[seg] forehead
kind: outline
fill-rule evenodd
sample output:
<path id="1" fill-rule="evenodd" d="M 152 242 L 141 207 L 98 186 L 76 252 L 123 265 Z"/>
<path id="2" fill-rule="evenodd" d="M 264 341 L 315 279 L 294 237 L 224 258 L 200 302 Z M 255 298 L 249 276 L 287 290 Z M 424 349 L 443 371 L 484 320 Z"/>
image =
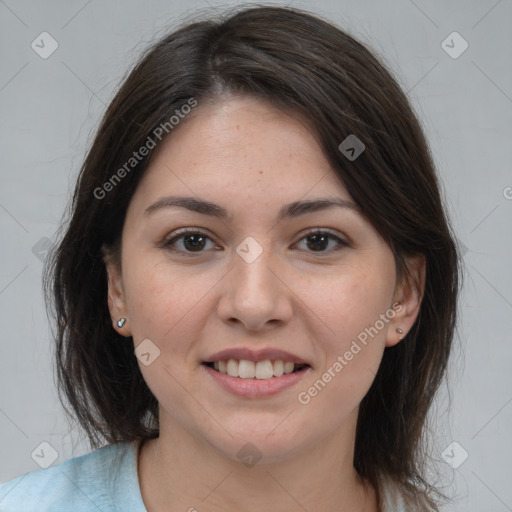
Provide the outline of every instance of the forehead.
<path id="1" fill-rule="evenodd" d="M 264 101 L 251 97 L 236 97 L 212 103 L 199 104 L 158 146 L 132 201 L 140 208 L 159 197 L 169 194 L 194 195 L 222 202 L 229 209 L 238 199 L 247 201 L 246 206 L 280 204 L 321 195 L 337 196 L 349 200 L 349 196 L 341 180 L 334 172 L 311 131 L 298 117 L 282 112 Z"/>

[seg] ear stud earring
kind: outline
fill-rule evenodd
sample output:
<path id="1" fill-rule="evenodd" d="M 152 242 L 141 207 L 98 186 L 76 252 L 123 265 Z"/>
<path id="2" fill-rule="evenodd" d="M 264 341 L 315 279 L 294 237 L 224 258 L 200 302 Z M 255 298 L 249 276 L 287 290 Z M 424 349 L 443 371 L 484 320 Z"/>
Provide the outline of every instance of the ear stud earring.
<path id="1" fill-rule="evenodd" d="M 403 330 L 400 328 L 396 328 L 396 332 L 400 334 L 403 334 Z"/>
<path id="2" fill-rule="evenodd" d="M 126 318 L 123 318 L 119 319 L 116 323 L 117 327 L 122 328 L 126 321 Z"/>

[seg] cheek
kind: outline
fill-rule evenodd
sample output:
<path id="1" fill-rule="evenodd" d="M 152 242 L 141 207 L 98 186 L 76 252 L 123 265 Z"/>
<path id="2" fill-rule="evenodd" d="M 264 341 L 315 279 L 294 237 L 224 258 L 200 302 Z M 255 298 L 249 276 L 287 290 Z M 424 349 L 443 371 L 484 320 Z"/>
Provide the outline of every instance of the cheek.
<path id="1" fill-rule="evenodd" d="M 185 424 L 190 420 L 191 410 L 206 423 L 209 418 L 203 417 L 205 413 L 193 398 L 198 393 L 193 378 L 196 361 L 187 365 L 194 357 L 196 344 L 200 338 L 207 315 L 207 310 L 212 307 L 208 294 L 219 280 L 219 276 L 212 272 L 199 272 L 196 268 L 181 266 L 179 270 L 167 262 L 149 262 L 149 257 L 141 257 L 125 267 L 125 287 L 134 343 L 136 347 L 142 340 L 149 339 L 160 349 L 158 357 L 148 366 L 139 361 L 139 367 L 145 381 L 162 406 L 164 410 L 172 410 L 174 417 Z"/>
<path id="2" fill-rule="evenodd" d="M 322 286 L 315 286 L 319 283 L 311 283 L 303 292 L 305 302 L 309 307 L 321 320 L 330 341 L 331 348 L 342 349 L 351 340 L 355 338 L 367 328 L 373 326 L 390 307 L 394 288 L 394 274 L 389 270 L 389 266 L 365 266 L 346 268 L 322 281 Z M 383 327 L 379 321 L 379 330 L 384 337 L 387 329 L 387 322 Z"/>
<path id="3" fill-rule="evenodd" d="M 132 265 L 126 266 L 125 275 L 125 287 L 127 299 L 127 304 L 133 329 L 133 336 L 135 341 L 146 338 L 153 339 L 160 343 L 168 343 L 175 340 L 177 344 L 184 338 L 178 334 L 183 332 L 185 326 L 193 331 L 199 328 L 198 318 L 202 305 L 202 301 L 218 281 L 218 277 L 207 271 L 202 272 L 195 268 L 182 266 L 178 269 L 167 262 L 159 262 L 151 263 L 150 257 L 134 258 Z"/>
<path id="4" fill-rule="evenodd" d="M 322 289 L 311 289 L 306 296 L 309 308 L 321 318 L 322 334 L 318 330 L 315 340 L 322 348 L 322 364 L 308 384 L 309 388 L 303 388 L 304 398 L 300 403 L 315 402 L 316 406 L 328 412 L 329 407 L 335 406 L 339 415 L 343 415 L 357 406 L 368 390 L 378 370 L 383 353 L 389 322 L 394 315 L 390 310 L 394 285 L 393 267 L 382 264 L 378 266 L 352 267 L 351 272 L 339 273 L 338 277 L 326 281 Z"/>

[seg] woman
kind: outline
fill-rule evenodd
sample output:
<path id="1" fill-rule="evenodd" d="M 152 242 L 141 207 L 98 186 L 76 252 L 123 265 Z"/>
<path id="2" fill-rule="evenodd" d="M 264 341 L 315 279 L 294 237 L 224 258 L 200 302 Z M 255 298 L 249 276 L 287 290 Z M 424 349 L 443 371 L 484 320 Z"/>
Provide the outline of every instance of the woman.
<path id="1" fill-rule="evenodd" d="M 94 452 L 15 479 L 0 487 L 0 510 L 126 510 L 155 512 L 185 510 L 434 511 L 443 496 L 425 480 L 423 442 L 425 418 L 447 366 L 455 326 L 459 273 L 458 256 L 425 137 L 405 95 L 379 60 L 363 45 L 333 25 L 301 10 L 276 7 L 244 8 L 224 19 L 191 22 L 153 45 L 130 73 L 108 108 L 80 174 L 73 199 L 71 218 L 46 273 L 47 294 L 56 314 L 59 389 L 88 436 Z"/>

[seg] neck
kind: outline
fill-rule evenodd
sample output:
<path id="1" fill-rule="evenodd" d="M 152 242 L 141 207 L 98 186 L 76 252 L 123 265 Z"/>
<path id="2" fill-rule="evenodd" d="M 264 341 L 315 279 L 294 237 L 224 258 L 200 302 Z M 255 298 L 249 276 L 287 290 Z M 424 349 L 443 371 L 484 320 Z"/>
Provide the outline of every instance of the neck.
<path id="1" fill-rule="evenodd" d="M 344 432 L 334 434 L 317 445 L 277 460 L 262 459 L 251 467 L 226 456 L 210 445 L 171 422 L 163 422 L 160 426 L 160 436 L 156 439 L 145 441 L 141 446 L 138 462 L 139 480 L 143 499 L 148 512 L 178 511 L 201 512 L 205 510 L 216 512 L 228 510 L 287 512 L 292 509 L 313 512 L 328 511 L 377 512 L 377 499 L 373 488 L 362 483 L 353 467 L 353 442 L 348 443 Z"/>

